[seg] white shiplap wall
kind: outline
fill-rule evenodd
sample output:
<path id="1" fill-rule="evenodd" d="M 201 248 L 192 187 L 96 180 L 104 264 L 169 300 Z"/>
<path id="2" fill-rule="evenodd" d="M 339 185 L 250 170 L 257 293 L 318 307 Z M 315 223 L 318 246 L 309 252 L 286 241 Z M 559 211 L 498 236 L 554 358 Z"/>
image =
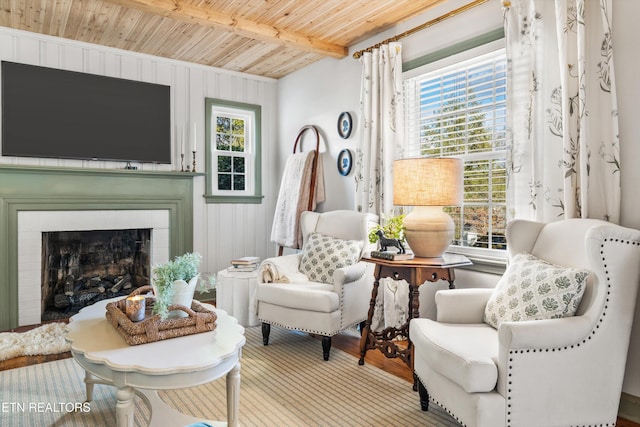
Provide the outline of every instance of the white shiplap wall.
<path id="1" fill-rule="evenodd" d="M 0 27 L 0 60 L 10 61 L 167 85 L 171 86 L 172 136 L 172 165 L 139 164 L 139 169 L 165 171 L 180 170 L 180 148 L 177 133 L 183 126 L 190 131 L 196 123 L 198 136 L 197 171 L 203 173 L 205 164 L 204 147 L 204 98 L 209 97 L 262 105 L 262 185 L 264 197 L 262 204 L 208 204 L 204 203 L 205 177 L 194 177 L 194 250 L 205 256 L 201 272 L 215 272 L 226 267 L 232 258 L 247 255 L 266 257 L 275 254 L 275 245 L 269 242 L 271 225 L 280 178 L 271 167 L 277 155 L 276 133 L 277 81 L 270 79 L 115 49 Z M 0 156 L 0 163 L 81 168 L 124 168 L 124 162 L 90 161 L 4 157 Z M 191 161 L 192 136 L 187 133 L 185 164 Z"/>

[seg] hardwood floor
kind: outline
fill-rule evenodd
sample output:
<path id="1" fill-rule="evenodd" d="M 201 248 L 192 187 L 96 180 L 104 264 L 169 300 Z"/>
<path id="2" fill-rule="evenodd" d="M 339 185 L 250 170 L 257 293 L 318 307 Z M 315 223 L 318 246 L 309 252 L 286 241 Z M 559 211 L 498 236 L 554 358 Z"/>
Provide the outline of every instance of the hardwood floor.
<path id="1" fill-rule="evenodd" d="M 374 350 L 369 350 L 366 355 L 365 359 L 365 363 L 375 366 L 405 380 L 409 383 L 413 383 L 413 377 L 412 373 L 406 365 L 399 359 L 390 359 L 384 356 L 380 351 Z M 0 361 L 0 371 L 10 369 L 22 367 L 34 364 L 47 362 L 71 357 L 70 352 L 54 355 L 32 356 L 24 356 L 2 361 Z M 332 346 L 350 354 L 358 358 L 360 357 L 359 337 L 349 334 L 338 334 L 332 338 Z M 640 424 L 624 419 L 618 418 L 616 425 L 619 427 L 640 427 Z M 13 330 L 10 332 L 24 332 L 39 325 L 33 326 L 21 327 Z M 418 397 L 416 392 L 416 405 L 418 405 Z"/>

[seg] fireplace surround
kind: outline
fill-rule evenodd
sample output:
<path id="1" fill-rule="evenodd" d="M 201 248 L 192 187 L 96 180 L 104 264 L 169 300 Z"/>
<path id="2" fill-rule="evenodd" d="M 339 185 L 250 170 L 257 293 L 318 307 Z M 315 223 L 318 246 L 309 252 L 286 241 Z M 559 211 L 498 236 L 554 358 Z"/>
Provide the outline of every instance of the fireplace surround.
<path id="1" fill-rule="evenodd" d="M 77 243 L 55 248 L 56 254 L 48 253 L 53 249 L 44 243 L 51 243 L 49 238 L 52 233 L 67 235 L 66 239 L 77 241 L 80 236 L 85 235 L 84 248 L 72 256 L 79 257 L 107 258 L 119 249 L 100 248 L 105 242 L 99 243 L 110 235 L 123 237 L 123 234 L 131 234 L 134 229 L 136 235 L 142 230 L 146 230 L 149 246 L 139 253 L 149 253 L 148 259 L 144 263 L 148 266 L 166 261 L 169 256 L 168 240 L 169 230 L 169 215 L 167 210 L 97 210 L 23 211 L 18 213 L 18 326 L 37 324 L 44 320 L 61 318 L 51 311 L 69 312 L 69 317 L 82 306 L 91 304 L 110 295 L 115 297 L 126 293 L 122 292 L 112 292 L 115 283 L 108 287 L 106 283 L 93 284 L 89 283 L 83 284 L 82 289 L 77 289 L 81 279 L 93 279 L 96 275 L 99 262 L 89 259 L 80 260 L 55 261 L 56 256 L 71 254 Z M 60 305 L 57 310 L 47 309 L 44 304 L 50 298 L 48 294 L 50 290 L 47 283 L 52 281 L 60 286 L 65 279 L 64 274 L 51 280 L 48 276 L 52 272 L 44 270 L 43 260 L 45 256 L 54 259 L 55 274 L 68 273 L 74 276 L 73 289 L 65 289 L 63 293 L 57 292 L 60 304 L 64 295 L 70 296 L 68 310 L 63 310 Z M 103 271 L 102 277 L 106 282 L 117 277 L 121 279 L 125 272 L 118 265 L 118 260 L 111 259 L 105 264 L 113 264 Z M 78 302 L 79 295 L 89 296 L 87 291 L 100 289 L 102 294 Z M 120 246 L 114 242 L 108 242 L 109 246 Z"/>
<path id="2" fill-rule="evenodd" d="M 156 171 L 66 168 L 14 165 L 0 165 L 0 228 L 2 236 L 0 240 L 0 330 L 7 330 L 19 326 L 19 248 L 25 241 L 19 241 L 19 216 L 27 212 L 64 212 L 89 213 L 91 217 L 100 218 L 104 211 L 145 211 L 155 213 L 164 212 L 167 218 L 166 246 L 168 251 L 164 256 L 168 258 L 193 250 L 193 178 L 202 174 Z"/>

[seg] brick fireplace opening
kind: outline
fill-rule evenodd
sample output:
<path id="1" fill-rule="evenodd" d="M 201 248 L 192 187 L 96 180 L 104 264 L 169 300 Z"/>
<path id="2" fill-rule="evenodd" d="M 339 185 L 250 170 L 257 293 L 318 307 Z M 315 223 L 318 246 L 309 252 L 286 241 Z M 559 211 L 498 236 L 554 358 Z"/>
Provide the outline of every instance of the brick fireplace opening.
<path id="1" fill-rule="evenodd" d="M 82 307 L 104 299 L 129 294 L 135 287 L 148 284 L 152 266 L 169 260 L 169 212 L 165 210 L 74 210 L 70 211 L 26 211 L 18 213 L 18 304 L 19 326 L 37 324 L 44 320 L 64 318 L 74 314 Z"/>
<path id="2" fill-rule="evenodd" d="M 42 233 L 42 277 L 41 300 L 43 321 L 60 319 L 70 317 L 81 309 L 101 300 L 129 294 L 135 289 L 149 284 L 150 272 L 151 228 L 139 229 L 80 231 L 54 231 Z"/>

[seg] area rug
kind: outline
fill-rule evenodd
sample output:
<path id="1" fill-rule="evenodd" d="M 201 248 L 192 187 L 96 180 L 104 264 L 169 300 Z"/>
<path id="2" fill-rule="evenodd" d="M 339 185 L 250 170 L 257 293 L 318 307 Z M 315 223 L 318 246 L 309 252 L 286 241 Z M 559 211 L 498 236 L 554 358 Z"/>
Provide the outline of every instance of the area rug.
<path id="1" fill-rule="evenodd" d="M 432 403 L 428 412 L 419 410 L 419 400 L 410 383 L 371 365 L 359 366 L 357 358 L 333 347 L 329 361 L 323 361 L 320 341 L 307 335 L 272 327 L 270 345 L 263 347 L 259 327 L 246 328 L 247 343 L 243 349 L 241 365 L 240 423 L 244 426 L 441 426 L 459 426 L 448 414 Z M 95 385 L 94 399 L 89 406 L 83 405 L 84 397 L 83 372 L 72 359 L 67 359 L 0 372 L 0 404 L 0 425 L 15 426 L 115 426 L 116 388 L 103 385 Z M 161 397 L 168 405 L 190 415 L 214 420 L 226 420 L 226 395 L 224 378 L 211 383 L 192 388 L 159 392 Z M 146 426 L 150 415 L 143 401 L 136 399 L 135 426 Z"/>
<path id="2" fill-rule="evenodd" d="M 67 325 L 62 322 L 56 322 L 43 325 L 25 332 L 8 332 L 0 333 L 0 361 L 21 356 L 31 356 L 40 355 L 57 354 L 69 351 L 70 346 L 64 339 Z"/>

